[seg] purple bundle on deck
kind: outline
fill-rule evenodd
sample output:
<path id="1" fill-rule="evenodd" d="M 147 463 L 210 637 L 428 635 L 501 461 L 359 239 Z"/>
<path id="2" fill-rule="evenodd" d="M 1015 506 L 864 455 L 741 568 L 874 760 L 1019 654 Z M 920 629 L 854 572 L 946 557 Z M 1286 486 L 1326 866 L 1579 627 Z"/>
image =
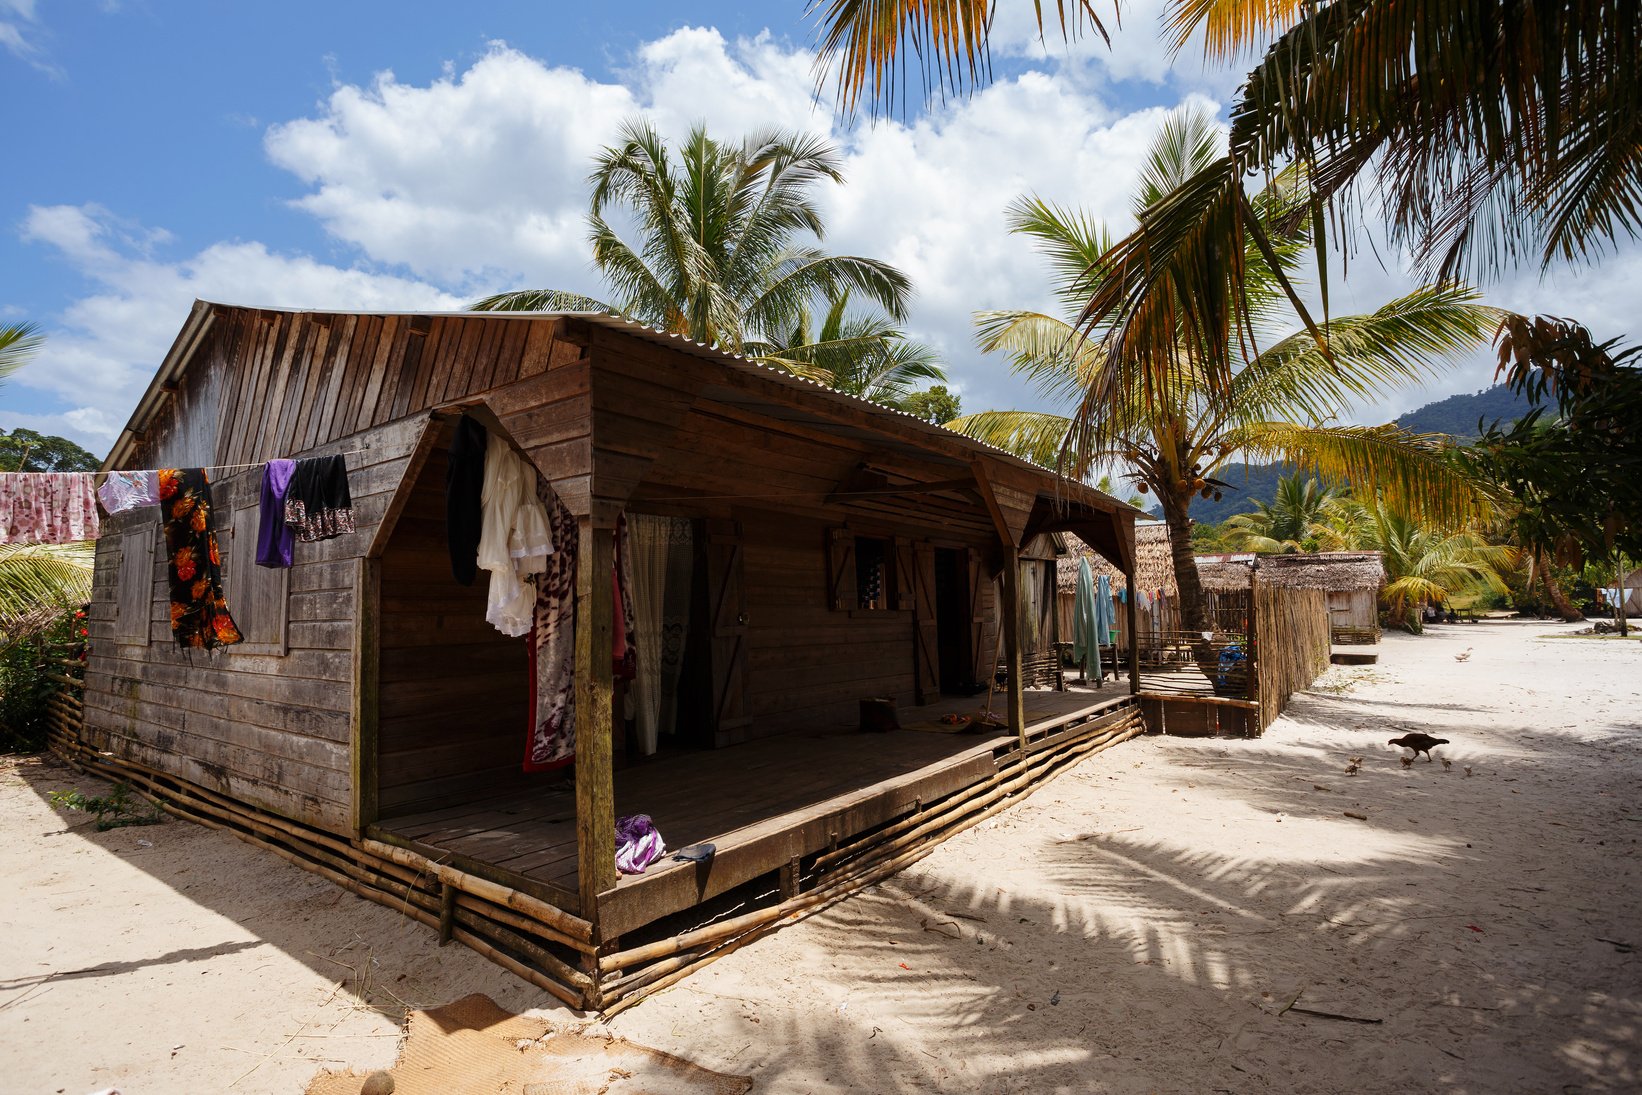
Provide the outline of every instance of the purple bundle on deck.
<path id="1" fill-rule="evenodd" d="M 616 862 L 619 872 L 626 874 L 640 874 L 650 865 L 666 853 L 665 843 L 648 815 L 633 815 L 617 819 L 615 828 L 617 841 Z"/>

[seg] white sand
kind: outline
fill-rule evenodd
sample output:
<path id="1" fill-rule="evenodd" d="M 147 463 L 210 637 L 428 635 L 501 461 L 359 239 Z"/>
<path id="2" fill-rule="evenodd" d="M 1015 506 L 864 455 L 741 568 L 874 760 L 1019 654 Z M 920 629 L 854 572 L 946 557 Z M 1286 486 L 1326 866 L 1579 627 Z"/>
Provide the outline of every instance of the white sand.
<path id="1" fill-rule="evenodd" d="M 1637 839 L 1642 838 L 1642 643 L 1540 638 L 1566 626 L 1500 621 L 1387 638 L 1378 667 L 1333 670 L 1258 742 L 1143 738 L 1090 758 L 1017 808 L 959 836 L 902 876 L 736 953 L 614 1019 L 627 1038 L 758 1080 L 755 1091 L 1583 1092 L 1642 1088 L 1642 972 L 1637 954 L 1602 939 L 1642 945 Z M 513 1008 L 543 1004 L 543 996 L 458 946 L 438 949 L 427 931 L 227 836 L 180 823 L 95 834 L 77 814 L 70 830 L 41 800 L 45 790 L 93 784 L 68 770 L 27 760 L 0 775 L 0 869 L 11 882 L 0 974 L 0 1088 L 25 1092 L 299 1091 L 318 1064 L 381 1065 L 393 1059 L 399 1003 L 436 1004 L 478 990 Z M 1422 760 L 1405 772 L 1385 740 L 1407 728 L 1451 737 L 1452 772 Z M 1380 1020 L 1368 1025 L 1281 1009 L 1298 1008 Z M 1368 757 L 1360 776 L 1343 771 L 1352 754 Z"/>

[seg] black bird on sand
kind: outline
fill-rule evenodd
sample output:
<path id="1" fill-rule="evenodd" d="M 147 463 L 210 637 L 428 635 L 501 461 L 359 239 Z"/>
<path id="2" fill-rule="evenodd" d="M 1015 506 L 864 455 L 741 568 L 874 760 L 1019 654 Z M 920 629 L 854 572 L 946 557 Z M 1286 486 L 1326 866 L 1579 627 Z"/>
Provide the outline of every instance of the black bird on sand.
<path id="1" fill-rule="evenodd" d="M 1415 756 L 1422 752 L 1426 754 L 1428 763 L 1432 760 L 1430 750 L 1436 746 L 1449 744 L 1449 740 L 1438 738 L 1419 732 L 1409 732 L 1398 738 L 1389 739 L 1388 744 L 1412 750 Z"/>

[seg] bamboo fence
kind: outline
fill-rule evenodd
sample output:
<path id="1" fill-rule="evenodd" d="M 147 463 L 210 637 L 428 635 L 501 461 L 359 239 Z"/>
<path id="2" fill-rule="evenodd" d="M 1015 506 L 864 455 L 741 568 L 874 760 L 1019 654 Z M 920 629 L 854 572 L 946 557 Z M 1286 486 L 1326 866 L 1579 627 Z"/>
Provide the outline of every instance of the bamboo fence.
<path id="1" fill-rule="evenodd" d="M 1327 596 L 1323 590 L 1282 588 L 1256 582 L 1254 591 L 1256 614 L 1256 656 L 1260 727 L 1261 732 L 1281 714 L 1292 694 L 1307 688 L 1329 666 L 1331 642 Z"/>

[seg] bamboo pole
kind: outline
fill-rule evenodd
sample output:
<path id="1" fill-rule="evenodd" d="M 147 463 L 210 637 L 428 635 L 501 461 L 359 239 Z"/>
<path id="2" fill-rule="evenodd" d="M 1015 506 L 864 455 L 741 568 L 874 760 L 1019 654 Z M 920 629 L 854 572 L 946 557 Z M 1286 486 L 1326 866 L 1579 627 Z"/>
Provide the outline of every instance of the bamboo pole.
<path id="1" fill-rule="evenodd" d="M 449 882 L 465 892 L 515 910 L 540 921 L 554 933 L 547 937 L 591 953 L 591 925 L 538 898 L 446 865 L 437 863 L 415 852 L 370 838 L 362 838 L 359 845 L 369 853 L 426 871 L 442 882 Z"/>
<path id="2" fill-rule="evenodd" d="M 778 920 L 785 916 L 806 917 L 817 913 L 929 855 L 933 850 L 933 846 L 927 846 L 862 878 L 841 891 L 822 895 L 820 891 L 814 891 L 789 903 L 789 907 L 773 920 Z M 643 990 L 606 1005 L 600 1012 L 606 1019 L 611 1017 L 650 994 L 661 990 L 760 937 L 763 932 L 750 932 L 706 954 L 696 961 L 674 971 Z M 760 923 L 769 924 L 769 919 Z"/>

